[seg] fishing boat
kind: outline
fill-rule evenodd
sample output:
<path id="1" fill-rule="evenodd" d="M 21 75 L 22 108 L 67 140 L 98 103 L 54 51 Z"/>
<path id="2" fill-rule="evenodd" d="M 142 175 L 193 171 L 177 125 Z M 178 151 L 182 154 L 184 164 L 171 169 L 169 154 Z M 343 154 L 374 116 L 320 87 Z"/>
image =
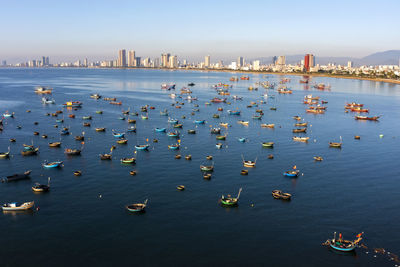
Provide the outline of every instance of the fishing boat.
<path id="1" fill-rule="evenodd" d="M 112 158 L 112 154 L 99 154 L 101 160 L 111 160 Z"/>
<path id="2" fill-rule="evenodd" d="M 178 150 L 180 146 L 178 145 L 180 144 L 176 144 L 172 145 L 168 145 L 168 148 L 171 150 Z"/>
<path id="3" fill-rule="evenodd" d="M 96 93 L 95 94 L 91 94 L 90 97 L 91 98 L 96 99 L 100 99 L 102 96 L 100 94 Z"/>
<path id="4" fill-rule="evenodd" d="M 213 114 L 213 118 L 220 118 L 220 115 L 218 114 Z"/>
<path id="5" fill-rule="evenodd" d="M 54 89 L 47 87 L 39 86 L 35 88 L 35 93 L 40 94 L 52 94 L 52 90 Z"/>
<path id="6" fill-rule="evenodd" d="M 204 124 L 205 122 L 205 120 L 195 120 L 194 123 L 199 124 Z"/>
<path id="7" fill-rule="evenodd" d="M 149 117 L 146 115 L 141 115 L 141 119 L 143 120 L 147 120 Z"/>
<path id="8" fill-rule="evenodd" d="M 113 132 L 113 136 L 117 138 L 123 138 L 125 134 L 126 133 L 119 133 Z"/>
<path id="9" fill-rule="evenodd" d="M 379 116 L 372 116 L 374 117 L 362 116 L 359 115 L 354 117 L 356 118 L 354 119 L 359 120 L 366 120 L 375 121 L 379 121 L 377 120 L 381 117 Z"/>
<path id="10" fill-rule="evenodd" d="M 36 183 L 34 184 L 36 185 L 32 186 L 32 190 L 35 192 L 48 192 L 50 189 L 50 177 L 48 177 L 48 181 L 47 185 L 45 184 Z"/>
<path id="11" fill-rule="evenodd" d="M 103 100 L 108 101 L 116 101 L 116 100 L 115 96 L 114 98 L 108 97 L 104 97 Z"/>
<path id="12" fill-rule="evenodd" d="M 295 170 L 295 169 L 293 170 L 284 172 L 283 175 L 289 177 L 297 177 L 299 174 L 299 170 Z"/>
<path id="13" fill-rule="evenodd" d="M 63 104 L 63 105 L 67 107 L 79 108 L 81 107 L 83 103 L 79 101 L 70 101 Z"/>
<path id="14" fill-rule="evenodd" d="M 296 136 L 292 137 L 293 142 L 294 141 L 301 142 L 308 142 L 308 141 L 310 137 L 297 137 Z"/>
<path id="15" fill-rule="evenodd" d="M 320 156 L 315 156 L 313 157 L 315 161 L 323 161 L 323 158 Z"/>
<path id="16" fill-rule="evenodd" d="M 82 136 L 76 136 L 73 138 L 77 141 L 83 141 L 84 139 L 84 135 L 80 135 Z"/>
<path id="17" fill-rule="evenodd" d="M 185 187 L 184 185 L 178 185 L 177 188 L 177 190 L 182 191 L 186 188 Z"/>
<path id="18" fill-rule="evenodd" d="M 122 105 L 122 101 L 117 102 L 113 101 L 110 101 L 109 104 L 116 105 Z"/>
<path id="19" fill-rule="evenodd" d="M 213 134 L 220 134 L 221 129 L 219 128 L 211 128 L 210 133 Z"/>
<path id="20" fill-rule="evenodd" d="M 237 141 L 244 143 L 246 140 L 246 138 L 242 137 L 237 139 L 239 140 Z"/>
<path id="21" fill-rule="evenodd" d="M 95 131 L 98 132 L 105 132 L 106 130 L 106 128 L 102 127 L 99 127 L 95 128 Z"/>
<path id="22" fill-rule="evenodd" d="M 82 126 L 87 127 L 91 127 L 91 123 L 87 122 L 86 122 L 82 124 L 84 125 Z"/>
<path id="23" fill-rule="evenodd" d="M 234 115 L 240 115 L 241 113 L 241 111 L 237 110 L 236 111 L 230 110 L 226 111 L 229 113 L 227 114 Z"/>
<path id="24" fill-rule="evenodd" d="M 119 138 L 116 142 L 119 144 L 127 144 L 128 140 L 123 138 Z"/>
<path id="25" fill-rule="evenodd" d="M 240 188 L 238 194 L 236 198 L 229 195 L 226 196 L 226 198 L 223 194 L 221 198 L 221 203 L 226 206 L 237 206 L 238 204 L 239 199 L 242 189 L 243 188 Z"/>
<path id="26" fill-rule="evenodd" d="M 81 150 L 77 149 L 74 149 L 66 148 L 64 151 L 65 154 L 68 155 L 79 155 L 81 154 Z"/>
<path id="27" fill-rule="evenodd" d="M 188 134 L 196 134 L 196 130 L 192 129 L 190 129 L 186 132 L 188 132 Z"/>
<path id="28" fill-rule="evenodd" d="M 186 155 L 185 158 L 187 160 L 191 160 L 192 158 L 192 156 L 190 155 Z"/>
<path id="29" fill-rule="evenodd" d="M 10 151 L 10 147 L 9 145 L 8 150 L 7 152 L 0 152 L 0 158 L 9 158 Z"/>
<path id="30" fill-rule="evenodd" d="M 220 126 L 227 128 L 229 125 L 228 123 L 219 123 Z"/>
<path id="31" fill-rule="evenodd" d="M 8 176 L 5 177 L 0 180 L 3 182 L 9 182 L 21 180 L 28 179 L 30 179 L 30 176 L 31 170 L 28 170 L 21 174 L 15 174 Z"/>
<path id="32" fill-rule="evenodd" d="M 213 164 L 211 165 L 200 165 L 200 170 L 204 172 L 212 172 L 214 168 Z"/>
<path id="33" fill-rule="evenodd" d="M 147 199 L 143 202 L 145 203 L 139 203 L 131 204 L 126 206 L 126 209 L 131 212 L 144 212 L 147 205 L 148 199 Z"/>
<path id="34" fill-rule="evenodd" d="M 298 129 L 293 129 L 292 132 L 295 133 L 306 133 L 307 128 L 296 128 Z"/>
<path id="35" fill-rule="evenodd" d="M 50 99 L 45 97 L 42 97 L 42 103 L 45 104 L 55 104 L 55 100 L 54 99 Z"/>
<path id="36" fill-rule="evenodd" d="M 169 118 L 168 121 L 168 123 L 174 124 L 178 123 L 178 120 L 177 119 Z"/>
<path id="37" fill-rule="evenodd" d="M 146 144 L 144 145 L 135 145 L 135 149 L 138 150 L 148 150 L 149 146 L 150 145 Z"/>
<path id="38" fill-rule="evenodd" d="M 45 168 L 58 168 L 63 166 L 63 161 L 59 161 L 49 162 L 46 161 L 41 165 Z"/>
<path id="39" fill-rule="evenodd" d="M 30 150 L 25 150 L 21 151 L 21 155 L 23 156 L 27 156 L 36 155 L 38 153 L 39 149 L 38 147 L 36 148 L 34 148 Z"/>
<path id="40" fill-rule="evenodd" d="M 342 138 L 340 135 L 340 142 L 329 142 L 329 147 L 337 148 L 341 148 L 342 146 Z"/>
<path id="41" fill-rule="evenodd" d="M 102 110 L 98 110 L 94 113 L 99 114 L 103 114 L 103 111 Z"/>
<path id="42" fill-rule="evenodd" d="M 236 122 L 240 124 L 242 125 L 247 126 L 249 125 L 249 121 L 246 121 L 240 120 Z"/>
<path id="43" fill-rule="evenodd" d="M 72 173 L 76 176 L 81 176 L 82 175 L 82 171 L 78 170 L 76 171 L 75 171 Z"/>
<path id="44" fill-rule="evenodd" d="M 275 124 L 261 124 L 261 127 L 264 128 L 274 128 L 275 126 Z"/>
<path id="45" fill-rule="evenodd" d="M 217 135 L 216 138 L 218 140 L 226 140 L 226 137 L 228 136 L 224 135 Z"/>
<path id="46" fill-rule="evenodd" d="M 92 118 L 92 116 L 83 116 L 82 119 L 85 120 L 91 120 Z"/>
<path id="47" fill-rule="evenodd" d="M 183 124 L 175 124 L 174 123 L 173 128 L 182 128 L 183 126 Z"/>
<path id="48" fill-rule="evenodd" d="M 26 202 L 19 205 L 19 204 L 15 202 L 3 204 L 2 208 L 4 212 L 5 211 L 23 211 L 32 209 L 34 205 L 34 201 L 30 201 L 32 202 Z"/>
<path id="49" fill-rule="evenodd" d="M 136 133 L 136 127 L 134 126 L 130 126 L 132 127 L 128 127 L 126 131 L 130 133 L 133 133 L 131 132 Z"/>
<path id="50" fill-rule="evenodd" d="M 168 132 L 167 135 L 168 137 L 172 137 L 177 138 L 179 137 L 179 133 L 177 132 Z"/>
<path id="51" fill-rule="evenodd" d="M 302 119 L 301 117 L 296 115 L 297 116 L 293 116 L 293 120 L 294 119 L 298 121 Z"/>
<path id="52" fill-rule="evenodd" d="M 166 128 L 155 128 L 155 131 L 158 132 L 166 132 Z"/>
<path id="53" fill-rule="evenodd" d="M 123 158 L 119 161 L 121 161 L 121 164 L 134 164 L 136 160 L 135 158 Z"/>
<path id="54" fill-rule="evenodd" d="M 327 245 L 336 250 L 343 252 L 350 252 L 354 250 L 362 239 L 362 234 L 364 233 L 358 233 L 360 234 L 356 235 L 356 239 L 352 241 L 348 240 L 344 240 L 341 233 L 339 233 L 339 237 L 340 238 L 336 239 L 336 232 L 334 232 L 334 236 L 333 239 L 328 239 L 326 242 Z"/>
<path id="55" fill-rule="evenodd" d="M 3 117 L 8 118 L 10 118 L 14 117 L 15 112 L 14 114 L 14 112 L 10 113 L 7 111 L 4 113 L 3 112 Z"/>
<path id="56" fill-rule="evenodd" d="M 222 99 L 217 97 L 215 97 L 209 101 L 212 101 L 210 102 L 217 103 L 221 103 L 226 102 L 227 99 L 225 98 Z"/>
<path id="57" fill-rule="evenodd" d="M 299 127 L 307 127 L 308 123 L 306 122 L 302 123 L 295 123 L 294 126 Z"/>
<path id="58" fill-rule="evenodd" d="M 272 193 L 272 195 L 275 199 L 290 200 L 292 195 L 288 193 L 285 193 L 280 190 L 273 190 Z"/>
<path id="59" fill-rule="evenodd" d="M 166 110 L 160 111 L 160 115 L 163 116 L 168 116 L 168 111 L 165 109 Z"/>
<path id="60" fill-rule="evenodd" d="M 217 149 L 221 149 L 223 145 L 222 143 L 217 143 L 216 146 Z"/>
<path id="61" fill-rule="evenodd" d="M 263 142 L 262 145 L 262 147 L 271 148 L 273 148 L 274 144 L 274 142 Z"/>

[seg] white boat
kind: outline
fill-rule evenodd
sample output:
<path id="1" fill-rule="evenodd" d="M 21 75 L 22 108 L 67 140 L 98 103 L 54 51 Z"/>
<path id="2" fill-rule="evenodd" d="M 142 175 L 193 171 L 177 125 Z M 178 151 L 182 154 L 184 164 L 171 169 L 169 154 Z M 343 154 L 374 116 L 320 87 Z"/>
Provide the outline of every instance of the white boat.
<path id="1" fill-rule="evenodd" d="M 42 98 L 42 103 L 45 104 L 55 104 L 55 100 L 53 99 L 49 99 L 45 97 Z"/>
<path id="2" fill-rule="evenodd" d="M 34 205 L 34 201 L 30 201 L 32 202 L 26 202 L 20 205 L 17 205 L 19 204 L 14 202 L 10 203 L 7 203 L 2 206 L 3 211 L 16 211 L 27 210 L 32 209 Z"/>

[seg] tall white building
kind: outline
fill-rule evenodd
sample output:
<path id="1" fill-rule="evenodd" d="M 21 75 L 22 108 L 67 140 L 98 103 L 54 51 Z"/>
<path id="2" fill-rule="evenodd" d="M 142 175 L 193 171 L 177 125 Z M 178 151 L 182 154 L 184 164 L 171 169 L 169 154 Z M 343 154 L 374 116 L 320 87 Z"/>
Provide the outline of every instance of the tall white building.
<path id="1" fill-rule="evenodd" d="M 170 58 L 170 54 L 168 53 L 163 53 L 161 56 L 161 67 L 169 67 Z"/>
<path id="2" fill-rule="evenodd" d="M 170 56 L 169 59 L 169 68 L 177 68 L 178 66 L 177 56 L 175 54 L 174 56 Z"/>
<path id="3" fill-rule="evenodd" d="M 208 68 L 209 66 L 210 68 L 210 55 L 206 55 L 208 56 L 205 56 L 204 67 Z"/>
<path id="4" fill-rule="evenodd" d="M 257 60 L 253 61 L 253 67 L 252 65 L 253 69 L 254 70 L 260 70 L 260 60 Z"/>
<path id="5" fill-rule="evenodd" d="M 135 52 L 136 51 L 132 50 L 128 52 L 128 67 L 134 67 L 135 65 Z"/>
<path id="6" fill-rule="evenodd" d="M 285 56 L 279 56 L 276 62 L 276 65 L 280 66 L 284 66 L 286 64 L 286 60 Z"/>
<path id="7" fill-rule="evenodd" d="M 348 61 L 347 64 L 347 68 L 349 68 L 349 69 L 353 67 L 353 62 L 352 61 Z"/>

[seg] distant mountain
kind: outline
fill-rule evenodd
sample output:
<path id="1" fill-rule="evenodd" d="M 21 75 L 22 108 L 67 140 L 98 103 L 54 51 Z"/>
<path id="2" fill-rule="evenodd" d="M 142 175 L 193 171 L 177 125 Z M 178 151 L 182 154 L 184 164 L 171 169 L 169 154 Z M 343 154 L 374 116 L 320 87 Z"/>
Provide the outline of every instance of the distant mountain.
<path id="1" fill-rule="evenodd" d="M 333 63 L 343 65 L 347 65 L 347 61 L 352 61 L 355 66 L 370 65 L 399 65 L 400 55 L 400 50 L 387 50 L 389 51 L 378 52 L 367 56 L 362 58 L 342 57 L 321 57 L 315 56 L 315 64 L 326 65 L 329 63 Z M 295 64 L 300 62 L 304 59 L 304 55 L 287 55 L 286 58 L 286 64 Z M 272 60 L 272 56 L 271 57 L 267 57 L 257 58 L 264 64 L 271 64 Z"/>

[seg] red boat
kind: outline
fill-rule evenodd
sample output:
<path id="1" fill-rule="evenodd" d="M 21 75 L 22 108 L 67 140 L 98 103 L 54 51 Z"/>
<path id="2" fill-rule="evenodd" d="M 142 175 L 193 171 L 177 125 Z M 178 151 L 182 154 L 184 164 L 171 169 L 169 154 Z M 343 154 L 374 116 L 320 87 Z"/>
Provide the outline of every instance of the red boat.
<path id="1" fill-rule="evenodd" d="M 355 119 L 358 120 L 364 120 L 379 121 L 377 120 L 381 117 L 379 116 L 368 117 L 366 116 L 355 116 Z"/>
<path id="2" fill-rule="evenodd" d="M 219 103 L 226 102 L 226 98 L 222 99 L 217 97 L 215 97 L 210 101 L 214 103 Z"/>
<path id="3" fill-rule="evenodd" d="M 356 108 L 351 108 L 352 113 L 353 112 L 363 113 L 367 113 L 370 111 L 368 109 Z"/>
<path id="4" fill-rule="evenodd" d="M 300 80 L 300 83 L 307 84 L 309 83 L 309 80 Z"/>
<path id="5" fill-rule="evenodd" d="M 122 105 L 122 101 L 118 102 L 112 101 L 108 103 L 111 103 L 109 104 L 118 105 Z"/>

